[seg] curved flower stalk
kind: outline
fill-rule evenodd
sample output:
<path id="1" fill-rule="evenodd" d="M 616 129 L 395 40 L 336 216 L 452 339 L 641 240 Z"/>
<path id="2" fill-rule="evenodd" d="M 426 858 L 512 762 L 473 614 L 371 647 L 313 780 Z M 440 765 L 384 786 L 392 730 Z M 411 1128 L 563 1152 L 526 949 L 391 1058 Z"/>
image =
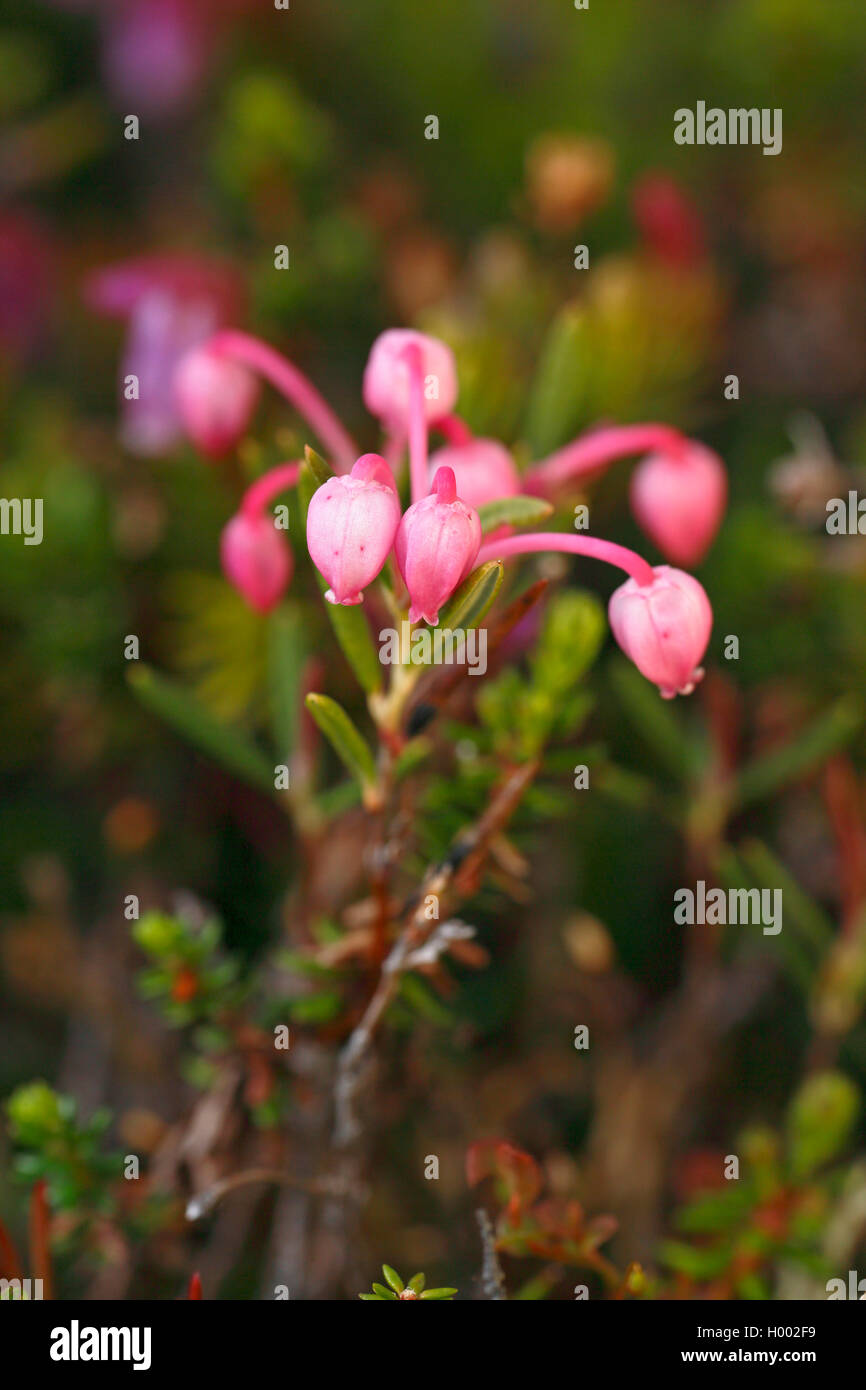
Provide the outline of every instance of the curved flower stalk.
<path id="1" fill-rule="evenodd" d="M 225 330 L 213 337 L 208 344 L 209 350 L 215 355 L 237 363 L 262 376 L 290 402 L 311 427 L 327 450 L 333 455 L 339 471 L 347 471 L 357 454 L 356 446 L 329 405 L 305 375 L 287 359 L 270 346 L 251 335 L 235 330 Z"/>
<path id="2" fill-rule="evenodd" d="M 613 593 L 609 605 L 609 619 L 617 643 L 643 674 L 658 686 L 663 698 L 690 694 L 704 675 L 700 662 L 706 650 L 712 626 L 712 609 L 703 587 L 692 576 L 667 566 L 653 568 L 636 553 L 616 544 L 596 538 L 555 533 L 538 533 L 510 537 L 484 545 L 478 553 L 478 562 L 552 550 L 592 557 L 616 565 L 630 575 L 628 581 Z"/>
<path id="3" fill-rule="evenodd" d="M 694 564 L 702 559 L 714 538 L 723 517 L 727 498 L 727 477 L 721 460 L 714 452 L 668 427 L 657 423 L 600 428 L 580 437 L 531 468 L 524 478 L 525 491 L 550 499 L 567 486 L 601 471 L 616 460 L 637 454 L 646 455 L 633 474 L 630 497 L 636 521 L 667 558 L 678 564 Z"/>

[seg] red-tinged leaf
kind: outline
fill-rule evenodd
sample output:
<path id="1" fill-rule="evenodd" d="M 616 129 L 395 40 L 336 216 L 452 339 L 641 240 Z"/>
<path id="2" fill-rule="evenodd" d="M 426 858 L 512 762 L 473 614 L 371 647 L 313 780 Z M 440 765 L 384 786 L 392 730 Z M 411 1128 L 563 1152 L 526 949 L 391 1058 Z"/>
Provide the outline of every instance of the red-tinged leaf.
<path id="1" fill-rule="evenodd" d="M 0 1278 L 13 1279 L 19 1279 L 23 1277 L 21 1263 L 15 1246 L 4 1225 L 0 1221 Z"/>
<path id="2" fill-rule="evenodd" d="M 53 1270 L 50 1249 L 50 1235 L 51 1215 L 46 1196 L 46 1183 L 41 1178 L 34 1186 L 31 1195 L 29 1219 L 29 1229 L 30 1251 L 32 1267 L 31 1276 L 42 1280 L 43 1299 L 53 1299 Z"/>
<path id="3" fill-rule="evenodd" d="M 503 1200 L 507 1201 L 510 1219 L 516 1220 L 521 1212 L 537 1198 L 541 1190 L 541 1175 L 538 1166 L 529 1154 L 504 1141 L 492 1140 L 481 1140 L 470 1146 L 466 1159 L 467 1178 L 471 1187 L 488 1177 L 494 1178 Z"/>
<path id="4" fill-rule="evenodd" d="M 196 1271 L 190 1278 L 187 1297 L 189 1301 L 202 1300 L 202 1286 L 200 1274 Z"/>

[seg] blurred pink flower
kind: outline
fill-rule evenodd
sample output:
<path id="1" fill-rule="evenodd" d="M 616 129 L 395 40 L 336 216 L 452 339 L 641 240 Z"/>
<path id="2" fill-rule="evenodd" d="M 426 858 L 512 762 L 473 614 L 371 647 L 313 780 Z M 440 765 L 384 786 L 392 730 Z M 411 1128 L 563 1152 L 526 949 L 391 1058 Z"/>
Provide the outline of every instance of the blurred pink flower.
<path id="1" fill-rule="evenodd" d="M 246 432 L 257 403 L 260 390 L 258 379 L 248 368 L 203 345 L 192 349 L 181 359 L 173 377 L 175 400 L 184 428 L 195 445 L 206 455 L 217 459 L 233 448 Z"/>
<path id="2" fill-rule="evenodd" d="M 93 273 L 85 284 L 85 299 L 95 312 L 128 319 L 128 333 L 121 370 L 121 387 L 124 443 L 134 453 L 153 456 L 168 452 L 178 444 L 183 433 L 174 386 L 176 370 L 187 353 L 207 340 L 217 328 L 236 318 L 243 298 L 237 274 L 228 267 L 183 256 L 153 256 L 122 263 Z M 137 379 L 137 399 L 134 384 L 129 386 L 129 378 Z"/>
<path id="3" fill-rule="evenodd" d="M 29 214 L 11 210 L 0 212 L 0 355 L 16 359 L 27 356 L 33 349 L 47 318 L 51 299 L 51 254 L 45 234 Z"/>
<path id="4" fill-rule="evenodd" d="M 715 536 L 724 514 L 727 500 L 727 474 L 720 458 L 712 450 L 690 441 L 685 448 L 651 454 L 639 463 L 632 476 L 630 494 L 632 509 L 639 524 L 669 560 L 678 565 L 691 567 L 702 559 Z"/>
<path id="5" fill-rule="evenodd" d="M 487 503 L 519 494 L 521 490 L 521 480 L 512 456 L 503 445 L 492 439 L 476 438 L 466 443 L 447 446 L 435 452 L 429 459 L 429 470 L 431 482 L 439 467 L 449 467 L 454 471 L 458 496 L 469 506 L 477 508 Z"/>

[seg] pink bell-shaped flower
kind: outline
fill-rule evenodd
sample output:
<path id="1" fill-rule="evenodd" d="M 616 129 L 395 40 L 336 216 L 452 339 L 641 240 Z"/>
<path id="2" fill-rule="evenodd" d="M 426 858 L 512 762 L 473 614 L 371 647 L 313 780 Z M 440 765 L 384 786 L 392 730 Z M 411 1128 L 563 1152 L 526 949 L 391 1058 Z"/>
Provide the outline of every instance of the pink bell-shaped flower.
<path id="1" fill-rule="evenodd" d="M 678 565 L 691 567 L 701 560 L 714 538 L 723 517 L 727 498 L 727 477 L 722 461 L 713 451 L 695 443 L 690 443 L 680 452 L 657 452 L 645 458 L 632 474 L 630 495 L 633 512 L 640 526 L 669 560 Z"/>
<path id="2" fill-rule="evenodd" d="M 472 569 L 481 544 L 481 523 L 477 512 L 457 497 L 455 475 L 450 467 L 440 467 L 434 477 L 432 493 L 408 508 L 400 523 L 395 540 L 395 554 L 398 567 L 409 592 L 411 603 L 409 618 L 413 622 L 423 619 L 433 626 L 437 623 L 440 608 Z"/>
<path id="3" fill-rule="evenodd" d="M 333 604 L 353 605 L 362 602 L 362 590 L 376 578 L 390 553 L 400 518 L 400 503 L 393 477 L 384 459 L 375 454 L 366 454 L 357 460 L 350 473 L 330 478 L 312 495 L 307 516 L 307 545 L 313 562 L 330 586 L 324 596 Z"/>
<path id="4" fill-rule="evenodd" d="M 614 592 L 609 602 L 609 621 L 618 644 L 646 678 L 657 684 L 664 698 L 690 694 L 703 675 L 700 663 L 706 649 L 712 625 L 712 608 L 703 587 L 691 575 L 667 565 L 653 569 L 654 582 L 644 585 L 631 578 Z"/>
<path id="5" fill-rule="evenodd" d="M 405 430 L 409 415 L 412 371 L 417 369 L 423 385 L 423 409 L 428 424 L 452 412 L 458 395 L 456 364 L 450 348 L 441 341 L 413 330 L 394 329 L 383 332 L 374 342 L 365 369 L 363 381 L 363 397 L 368 410 L 393 431 Z"/>
<path id="6" fill-rule="evenodd" d="M 431 482 L 439 467 L 448 467 L 454 471 L 458 496 L 469 506 L 477 509 L 487 503 L 521 493 L 521 479 L 511 455 L 498 441 L 478 437 L 462 444 L 445 446 L 430 457 L 429 466 Z"/>
<path id="7" fill-rule="evenodd" d="M 226 577 L 254 609 L 265 614 L 277 604 L 288 586 L 293 572 L 293 555 L 285 537 L 275 526 L 273 517 L 268 513 L 248 513 L 240 510 L 226 525 L 221 536 L 221 562 Z"/>
<path id="8" fill-rule="evenodd" d="M 174 375 L 175 400 L 181 421 L 192 442 L 207 456 L 217 458 L 231 450 L 244 435 L 256 406 L 260 390 L 258 381 L 249 369 L 206 346 L 191 349 L 180 361 Z"/>

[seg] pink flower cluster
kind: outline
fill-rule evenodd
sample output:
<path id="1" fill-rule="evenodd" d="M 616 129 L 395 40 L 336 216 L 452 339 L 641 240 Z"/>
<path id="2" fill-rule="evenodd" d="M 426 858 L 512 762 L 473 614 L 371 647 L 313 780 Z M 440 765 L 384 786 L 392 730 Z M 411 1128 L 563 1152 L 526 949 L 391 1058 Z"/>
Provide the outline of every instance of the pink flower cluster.
<path id="1" fill-rule="evenodd" d="M 653 567 L 631 550 L 594 536 L 555 532 L 514 534 L 504 525 L 483 543 L 479 506 L 521 494 L 555 498 L 623 456 L 644 454 L 632 477 L 631 500 L 636 519 L 665 556 L 677 566 L 699 562 L 715 535 L 726 505 L 726 474 L 718 455 L 663 425 L 596 428 L 520 474 L 509 452 L 496 440 L 475 438 L 454 412 L 458 391 L 456 363 L 445 343 L 411 330 L 388 330 L 374 342 L 363 378 L 363 401 L 385 430 L 383 454 L 362 454 L 318 392 L 296 367 L 267 345 L 246 334 L 226 328 L 171 355 L 171 406 L 191 439 L 206 455 L 217 456 L 236 446 L 251 421 L 261 375 L 282 392 L 306 420 L 331 458 L 336 472 L 313 495 L 306 520 L 309 555 L 328 585 L 325 597 L 331 604 L 358 605 L 391 556 L 408 593 L 409 621 L 437 624 L 440 610 L 477 564 L 550 549 L 597 558 L 622 568 L 630 577 L 609 600 L 610 627 L 624 652 L 665 697 L 690 693 L 703 674 L 700 664 L 712 629 L 712 609 L 700 583 L 680 568 Z M 222 536 L 222 561 L 225 574 L 253 607 L 264 613 L 279 602 L 291 578 L 294 563 L 284 534 L 276 529 L 267 508 L 277 494 L 297 483 L 299 464 L 281 465 L 254 483 Z M 408 449 L 411 503 L 403 512 L 394 475 Z M 429 429 L 443 435 L 445 446 L 428 456 Z M 123 285 L 123 309 L 134 309 L 140 300 Z"/>

